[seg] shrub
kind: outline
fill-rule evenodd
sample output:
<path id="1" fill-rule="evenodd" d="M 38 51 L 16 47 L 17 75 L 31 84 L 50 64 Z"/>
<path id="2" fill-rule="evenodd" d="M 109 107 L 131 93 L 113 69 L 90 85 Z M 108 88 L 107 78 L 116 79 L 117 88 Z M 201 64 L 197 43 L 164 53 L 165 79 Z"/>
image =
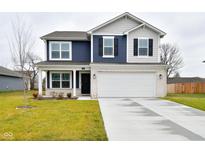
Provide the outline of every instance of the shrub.
<path id="1" fill-rule="evenodd" d="M 38 93 L 34 93 L 32 94 L 34 99 L 37 99 L 38 95 Z"/>
<path id="2" fill-rule="evenodd" d="M 67 97 L 70 98 L 71 98 L 71 93 L 67 93 Z"/>
<path id="3" fill-rule="evenodd" d="M 51 94 L 52 98 L 56 98 L 57 93 L 55 92 L 51 92 Z"/>
<path id="4" fill-rule="evenodd" d="M 59 93 L 58 95 L 58 99 L 63 99 L 63 93 Z"/>

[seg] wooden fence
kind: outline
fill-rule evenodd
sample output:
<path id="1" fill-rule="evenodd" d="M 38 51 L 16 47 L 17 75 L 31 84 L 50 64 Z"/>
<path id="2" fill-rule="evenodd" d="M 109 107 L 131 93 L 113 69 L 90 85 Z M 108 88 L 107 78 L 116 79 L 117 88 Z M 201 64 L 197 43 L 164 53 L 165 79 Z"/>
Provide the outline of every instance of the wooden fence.
<path id="1" fill-rule="evenodd" d="M 168 87 L 168 91 L 166 92 L 171 93 L 181 93 L 188 94 L 201 93 L 205 93 L 205 82 L 192 82 L 190 83 L 182 83 L 168 84 L 167 89 Z"/>

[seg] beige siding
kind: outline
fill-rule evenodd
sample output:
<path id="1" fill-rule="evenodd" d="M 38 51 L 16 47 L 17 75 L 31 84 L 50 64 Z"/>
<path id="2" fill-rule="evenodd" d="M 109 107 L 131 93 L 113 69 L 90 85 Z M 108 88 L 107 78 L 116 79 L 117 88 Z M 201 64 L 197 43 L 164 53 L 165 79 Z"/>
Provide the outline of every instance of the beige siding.
<path id="1" fill-rule="evenodd" d="M 138 26 L 140 23 L 128 17 L 126 18 L 127 17 L 123 17 L 119 19 L 99 29 L 92 33 L 96 35 L 99 34 L 121 34 L 126 31 L 129 30 L 134 27 Z"/>
<path id="2" fill-rule="evenodd" d="M 128 62 L 133 63 L 133 62 L 142 63 L 144 62 L 149 63 L 159 62 L 159 39 L 160 39 L 158 34 L 152 30 L 145 26 L 146 27 L 142 27 L 133 31 L 128 34 L 128 53 L 127 57 Z M 152 57 L 148 57 L 144 58 L 135 56 L 133 54 L 134 51 L 133 46 L 134 38 L 140 38 L 138 37 L 143 37 L 152 38 L 153 40 L 153 55 Z"/>

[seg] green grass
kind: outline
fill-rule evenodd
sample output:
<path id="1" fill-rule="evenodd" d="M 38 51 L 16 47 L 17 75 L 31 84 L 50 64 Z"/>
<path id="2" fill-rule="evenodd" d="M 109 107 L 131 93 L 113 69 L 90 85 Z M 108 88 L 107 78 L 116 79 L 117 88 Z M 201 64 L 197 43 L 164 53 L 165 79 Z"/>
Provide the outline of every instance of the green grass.
<path id="1" fill-rule="evenodd" d="M 33 100 L 31 96 L 32 92 L 29 92 L 27 95 L 29 105 L 37 107 L 34 109 L 16 109 L 16 106 L 24 105 L 22 96 L 23 92 L 16 91 L 14 92 L 1 92 L 0 95 L 0 140 L 107 140 L 106 134 L 102 118 L 99 107 L 98 101 L 92 100 L 87 101 L 69 100 Z"/>
<path id="2" fill-rule="evenodd" d="M 167 94 L 169 95 L 163 98 L 164 99 L 165 99 L 176 102 L 182 104 L 195 108 L 201 110 L 205 111 L 205 94 Z"/>

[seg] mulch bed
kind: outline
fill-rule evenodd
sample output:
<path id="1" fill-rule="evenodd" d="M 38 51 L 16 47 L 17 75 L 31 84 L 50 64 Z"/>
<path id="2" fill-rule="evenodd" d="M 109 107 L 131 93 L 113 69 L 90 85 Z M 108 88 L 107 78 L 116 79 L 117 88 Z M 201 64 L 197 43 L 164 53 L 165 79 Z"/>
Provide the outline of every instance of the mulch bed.
<path id="1" fill-rule="evenodd" d="M 34 106 L 24 105 L 26 106 L 17 106 L 16 109 L 33 109 L 38 108 Z"/>
<path id="2" fill-rule="evenodd" d="M 38 98 L 33 98 L 35 101 L 35 99 L 40 100 L 76 100 L 79 98 L 77 97 L 73 98 L 69 98 L 65 97 L 61 98 L 47 97 L 40 97 Z"/>

